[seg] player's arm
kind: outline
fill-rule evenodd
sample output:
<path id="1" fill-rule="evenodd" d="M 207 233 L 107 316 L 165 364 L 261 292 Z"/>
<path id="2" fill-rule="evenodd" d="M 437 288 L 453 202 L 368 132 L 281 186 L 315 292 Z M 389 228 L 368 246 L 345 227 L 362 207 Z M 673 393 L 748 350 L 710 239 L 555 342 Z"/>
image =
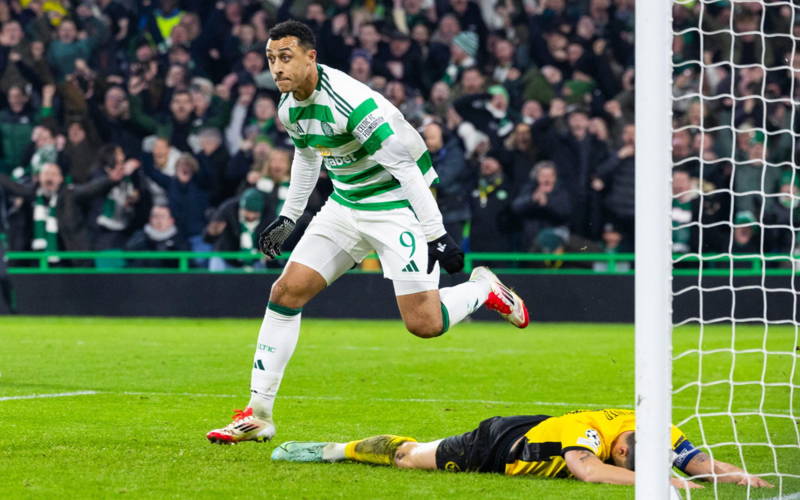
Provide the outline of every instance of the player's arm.
<path id="1" fill-rule="evenodd" d="M 280 248 L 284 241 L 291 235 L 297 221 L 305 209 L 309 198 L 315 187 L 318 179 L 321 165 L 320 155 L 311 148 L 296 147 L 292 164 L 289 187 L 286 199 L 279 216 L 262 231 L 259 237 L 259 248 L 267 257 L 272 258 L 280 255 Z"/>
<path id="2" fill-rule="evenodd" d="M 693 456 L 683 470 L 688 474 L 692 476 L 701 476 L 696 479 L 703 481 L 714 481 L 735 483 L 742 486 L 761 487 L 773 487 L 773 485 L 759 477 L 748 474 L 737 466 L 715 459 L 712 460 L 706 453 L 700 452 Z"/>
<path id="3" fill-rule="evenodd" d="M 424 177 L 411 154 L 381 113 L 374 101 L 371 97 L 357 107 L 350 115 L 347 128 L 362 145 L 374 160 L 385 168 L 400 184 L 405 197 L 409 202 L 417 218 L 420 222 L 428 243 L 430 257 L 428 271 L 430 273 L 436 260 L 450 273 L 459 272 L 463 267 L 463 254 L 456 243 L 445 231 L 441 213 Z"/>
<path id="4" fill-rule="evenodd" d="M 566 464 L 571 473 L 579 480 L 586 482 L 627 485 L 635 484 L 635 472 L 625 468 L 605 463 L 596 455 L 587 449 L 572 449 L 563 454 Z M 678 488 L 703 488 L 695 483 L 678 478 L 671 478 L 671 483 Z"/>

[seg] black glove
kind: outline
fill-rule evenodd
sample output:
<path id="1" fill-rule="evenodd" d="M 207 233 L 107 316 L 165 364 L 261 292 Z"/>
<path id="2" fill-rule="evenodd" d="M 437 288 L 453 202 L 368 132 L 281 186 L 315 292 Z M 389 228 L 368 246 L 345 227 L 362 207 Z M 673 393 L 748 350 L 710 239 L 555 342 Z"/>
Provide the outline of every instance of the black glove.
<path id="1" fill-rule="evenodd" d="M 290 236 L 295 227 L 295 222 L 284 216 L 280 216 L 267 226 L 260 234 L 258 240 L 259 248 L 263 254 L 270 258 L 274 258 L 280 255 L 280 249 L 285 240 Z"/>
<path id="2" fill-rule="evenodd" d="M 430 274 L 436 261 L 440 262 L 442 268 L 444 268 L 449 274 L 453 274 L 462 270 L 464 265 L 464 254 L 455 241 L 448 233 L 439 238 L 428 243 L 428 268 L 427 273 Z"/>

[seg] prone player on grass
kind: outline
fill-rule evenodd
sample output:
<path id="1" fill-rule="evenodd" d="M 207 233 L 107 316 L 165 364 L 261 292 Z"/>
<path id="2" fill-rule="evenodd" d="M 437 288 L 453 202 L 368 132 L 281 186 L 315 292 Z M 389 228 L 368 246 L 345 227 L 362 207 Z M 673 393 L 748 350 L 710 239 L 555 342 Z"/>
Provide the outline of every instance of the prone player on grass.
<path id="1" fill-rule="evenodd" d="M 604 409 L 600 410 L 577 410 L 558 417 L 542 415 L 495 417 L 483 421 L 473 431 L 429 442 L 417 442 L 414 438 L 391 435 L 381 435 L 345 443 L 292 441 L 281 444 L 273 451 L 272 460 L 299 462 L 334 462 L 347 460 L 378 465 L 391 465 L 405 469 L 442 470 L 457 472 L 486 472 L 510 475 L 528 475 L 551 478 L 573 478 L 588 482 L 618 484 L 634 484 L 635 412 L 630 410 Z M 671 432 L 673 466 L 700 480 L 726 482 L 755 487 L 773 487 L 770 483 L 731 464 L 714 460 L 691 444 L 681 430 L 673 426 Z M 676 477 L 670 480 L 675 487 L 701 488 L 697 483 Z"/>

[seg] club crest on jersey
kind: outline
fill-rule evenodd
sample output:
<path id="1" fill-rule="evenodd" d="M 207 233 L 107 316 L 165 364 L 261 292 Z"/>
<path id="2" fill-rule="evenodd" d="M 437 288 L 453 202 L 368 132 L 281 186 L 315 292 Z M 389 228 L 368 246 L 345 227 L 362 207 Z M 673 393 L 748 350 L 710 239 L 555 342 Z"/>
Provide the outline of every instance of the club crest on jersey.
<path id="1" fill-rule="evenodd" d="M 321 125 L 322 130 L 324 134 L 324 135 L 329 137 L 334 135 L 334 132 L 331 126 L 327 123 L 323 122 Z"/>

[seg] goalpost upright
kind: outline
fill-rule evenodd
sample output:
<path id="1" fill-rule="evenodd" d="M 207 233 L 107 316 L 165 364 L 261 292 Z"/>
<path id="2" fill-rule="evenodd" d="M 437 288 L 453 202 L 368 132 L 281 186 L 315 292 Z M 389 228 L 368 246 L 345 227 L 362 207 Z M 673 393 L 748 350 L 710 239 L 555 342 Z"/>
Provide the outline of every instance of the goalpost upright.
<path id="1" fill-rule="evenodd" d="M 671 217 L 672 196 L 671 189 L 671 140 L 672 136 L 671 65 L 672 27 L 671 0 L 637 0 L 635 23 L 635 98 L 636 148 L 635 209 L 636 260 L 635 281 L 636 446 L 636 499 L 667 499 L 669 494 L 670 461 L 671 369 L 672 292 Z"/>

